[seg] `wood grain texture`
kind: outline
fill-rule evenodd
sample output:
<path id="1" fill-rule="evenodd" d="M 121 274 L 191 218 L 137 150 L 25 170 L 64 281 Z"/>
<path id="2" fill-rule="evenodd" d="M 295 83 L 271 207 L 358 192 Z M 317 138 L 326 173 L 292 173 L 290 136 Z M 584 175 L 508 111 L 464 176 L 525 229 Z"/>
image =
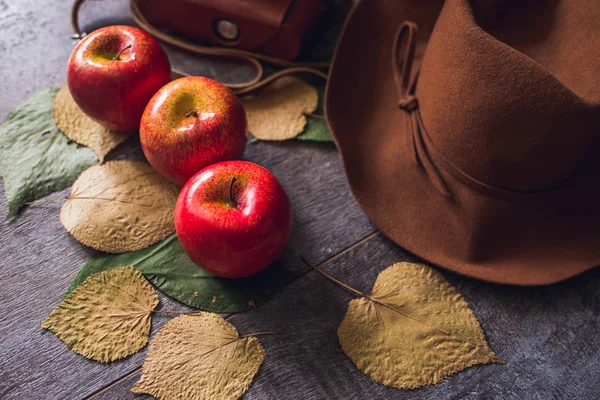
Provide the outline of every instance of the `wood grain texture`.
<path id="1" fill-rule="evenodd" d="M 145 352 L 104 366 L 85 359 L 73 353 L 55 337 L 40 328 L 40 323 L 61 300 L 64 292 L 85 259 L 94 253 L 71 238 L 58 221 L 61 202 L 25 207 L 16 218 L 0 222 L 0 399 L 74 399 L 86 397 L 140 366 Z M 248 146 L 245 158 L 269 168 L 284 185 L 292 201 L 294 216 L 294 227 L 290 243 L 281 261 L 303 269 L 296 256 L 304 253 L 313 263 L 323 260 L 375 230 L 351 196 L 344 177 L 339 156 L 334 146 L 291 143 L 277 145 L 258 143 Z M 42 87 L 63 85 L 65 78 L 65 65 L 73 46 L 68 20 L 70 1 L 42 0 L 0 0 L 0 66 L 3 94 L 0 100 L 0 119 L 4 118 L 11 108 Z M 197 59 L 184 52 L 167 48 L 172 63 L 177 68 L 227 81 L 242 81 L 252 76 L 251 68 L 230 62 Z M 81 21 L 85 30 L 116 23 L 130 24 L 127 0 L 103 0 L 86 2 L 82 10 Z M 108 160 L 121 159 L 143 160 L 138 137 L 133 137 L 107 157 Z M 165 310 L 186 310 L 179 304 L 161 295 L 161 305 Z M 0 215 L 6 215 L 7 207 L 2 184 L 0 184 Z M 153 332 L 169 318 L 158 316 L 153 320 Z M 67 190 L 53 196 L 68 196 Z"/>
<path id="2" fill-rule="evenodd" d="M 488 365 L 471 368 L 437 385 L 413 391 L 399 391 L 378 385 L 359 372 L 339 348 L 336 332 L 352 296 L 312 271 L 266 304 L 250 312 L 235 316 L 231 321 L 243 334 L 263 330 L 282 330 L 283 335 L 261 337 L 267 356 L 246 399 L 298 398 L 303 399 L 343 398 L 438 399 L 507 399 L 596 398 L 600 382 L 600 340 L 596 337 L 600 326 L 600 269 L 596 269 L 561 284 L 538 288 L 518 288 L 488 284 L 448 273 L 444 273 L 470 304 L 495 352 L 509 362 L 505 365 Z M 146 351 L 107 366 L 89 361 L 69 351 L 56 337 L 41 330 L 40 323 L 60 301 L 64 291 L 85 259 L 94 253 L 70 238 L 59 222 L 60 203 L 25 208 L 18 217 L 0 223 L 0 399 L 80 399 L 118 381 L 95 397 L 106 399 L 141 399 L 128 391 L 140 376 L 133 372 L 141 365 Z M 333 146 L 291 143 L 271 144 L 249 144 L 245 157 L 272 170 L 288 191 L 294 207 L 294 232 L 282 261 L 303 269 L 296 256 L 304 255 L 313 263 L 322 261 L 374 230 L 351 196 L 346 185 L 338 155 Z M 65 78 L 65 63 L 73 46 L 68 19 L 70 1 L 44 0 L 0 0 L 0 72 L 2 76 L 2 95 L 0 99 L 0 120 L 11 108 L 42 87 L 63 85 Z M 379 235 L 326 264 L 326 270 L 362 290 L 369 291 L 378 272 L 394 262 L 415 259 Z M 186 53 L 166 47 L 175 68 L 232 82 L 251 78 L 252 70 L 231 62 L 201 60 Z M 130 23 L 127 0 L 88 1 L 82 10 L 81 23 L 87 31 L 109 24 Z M 135 136 L 111 155 L 108 159 L 144 159 Z M 183 310 L 183 306 L 161 295 L 161 308 Z M 6 215 L 6 200 L 0 183 L 0 215 Z M 154 317 L 153 332 L 169 319 L 162 316 Z"/>
<path id="3" fill-rule="evenodd" d="M 267 356 L 245 399 L 458 399 L 596 399 L 600 382 L 600 341 L 596 338 L 600 325 L 600 270 L 596 269 L 566 282 L 547 287 L 519 288 L 489 284 L 445 272 L 446 277 L 468 301 L 479 321 L 492 348 L 507 361 L 507 365 L 491 364 L 471 367 L 437 385 L 424 387 L 416 390 L 397 390 L 376 383 L 360 372 L 340 349 L 336 331 L 353 295 L 313 271 L 289 286 L 270 302 L 250 312 L 233 316 L 229 321 L 243 334 L 265 330 L 282 331 L 281 335 L 260 337 Z M 326 264 L 323 270 L 361 290 L 369 293 L 378 273 L 396 261 L 417 261 L 378 233 L 378 235 Z M 97 396 L 101 399 L 138 399 L 127 391 L 140 377 L 135 373 Z"/>

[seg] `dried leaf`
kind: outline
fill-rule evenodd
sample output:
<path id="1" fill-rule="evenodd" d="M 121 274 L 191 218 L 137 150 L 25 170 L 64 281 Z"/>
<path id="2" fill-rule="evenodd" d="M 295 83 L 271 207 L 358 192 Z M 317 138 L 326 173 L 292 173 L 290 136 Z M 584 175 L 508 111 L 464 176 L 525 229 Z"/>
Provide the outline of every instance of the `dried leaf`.
<path id="1" fill-rule="evenodd" d="M 122 267 L 92 275 L 66 297 L 42 324 L 42 328 L 50 330 L 73 351 L 85 357 L 101 362 L 110 362 L 131 355 L 145 346 L 149 336 L 152 312 L 159 302 L 158 296 L 155 290 L 135 267 Z"/>
<path id="2" fill-rule="evenodd" d="M 261 140 L 284 140 L 291 139 L 303 132 L 307 121 L 305 115 L 314 112 L 317 107 L 319 99 L 316 88 L 298 78 L 287 76 L 277 80 L 258 94 L 241 99 L 247 114 L 249 131 L 257 138 Z"/>
<path id="3" fill-rule="evenodd" d="M 70 292 L 92 274 L 124 265 L 135 265 L 149 281 L 167 295 L 189 306 L 208 311 L 221 313 L 245 311 L 252 307 L 250 302 L 256 306 L 266 302 L 306 270 L 295 263 L 275 263 L 265 270 L 251 277 L 236 279 L 228 279 L 216 277 L 197 267 L 185 254 L 175 234 L 150 247 L 134 252 L 119 254 L 102 254 L 92 257 L 85 262 L 68 290 Z"/>
<path id="4" fill-rule="evenodd" d="M 254 336 L 240 337 L 235 327 L 216 314 L 202 312 L 198 314 L 180 316 L 169 321 L 152 339 L 146 360 L 143 365 L 141 378 L 131 390 L 135 393 L 146 393 L 161 399 L 236 399 L 242 396 L 249 388 L 265 357 L 265 353 L 261 344 Z"/>
<path id="5" fill-rule="evenodd" d="M 178 192 L 177 187 L 159 174 L 149 165 L 141 162 L 127 161 L 112 161 L 105 164 L 93 166 L 82 173 L 73 185 L 70 197 L 61 208 L 60 219 L 63 225 L 77 240 L 86 245 L 105 252 L 118 253 L 138 250 L 162 240 L 174 231 L 173 214 Z"/>
<path id="6" fill-rule="evenodd" d="M 472 365 L 502 361 L 490 348 L 477 320 L 465 300 L 444 278 L 442 274 L 424 265 L 402 262 L 393 265 L 379 274 L 370 297 L 351 300 L 346 316 L 338 328 L 338 335 L 342 349 L 360 370 L 379 383 L 401 389 L 411 389 L 430 384 L 434 384 Z"/>
<path id="7" fill-rule="evenodd" d="M 87 168 L 97 163 L 97 158 L 91 150 L 73 143 L 55 126 L 52 108 L 57 89 L 48 88 L 41 90 L 13 109 L 0 126 L 0 175 L 3 179 L 5 192 L 8 202 L 8 217 L 15 215 L 17 211 L 25 202 L 37 200 L 49 194 L 70 186 L 80 173 Z"/>
<path id="8" fill-rule="evenodd" d="M 70 139 L 75 142 L 90 148 L 95 152 L 100 162 L 104 162 L 104 157 L 113 149 L 123 142 L 128 138 L 129 134 L 120 132 L 111 131 L 105 128 L 93 120 L 84 113 L 75 102 L 69 91 L 68 85 L 65 84 L 58 92 L 54 101 L 54 119 L 57 127 Z"/>

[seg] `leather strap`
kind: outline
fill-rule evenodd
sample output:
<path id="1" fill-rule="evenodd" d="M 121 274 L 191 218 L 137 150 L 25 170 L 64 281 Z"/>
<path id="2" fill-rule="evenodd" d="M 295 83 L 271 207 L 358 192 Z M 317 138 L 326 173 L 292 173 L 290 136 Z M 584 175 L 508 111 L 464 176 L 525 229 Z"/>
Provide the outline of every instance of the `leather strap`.
<path id="1" fill-rule="evenodd" d="M 130 0 L 132 17 L 139 27 L 158 39 L 177 47 L 202 56 L 239 60 L 243 61 L 251 65 L 256 71 L 254 78 L 246 82 L 233 84 L 223 83 L 238 95 L 248 94 L 264 87 L 283 76 L 300 73 L 307 73 L 315 75 L 327 80 L 328 74 L 321 70 L 329 67 L 329 63 L 298 63 L 280 59 L 266 55 L 238 49 L 226 48 L 211 46 L 202 46 L 191 43 L 166 33 L 151 24 L 141 13 L 137 4 L 137 0 Z M 74 0 L 71 12 L 71 24 L 76 38 L 81 38 L 86 35 L 81 31 L 78 19 L 80 7 L 86 0 Z M 264 70 L 260 61 L 285 68 L 264 79 Z M 183 76 L 189 76 L 184 72 L 174 69 L 174 73 Z"/>

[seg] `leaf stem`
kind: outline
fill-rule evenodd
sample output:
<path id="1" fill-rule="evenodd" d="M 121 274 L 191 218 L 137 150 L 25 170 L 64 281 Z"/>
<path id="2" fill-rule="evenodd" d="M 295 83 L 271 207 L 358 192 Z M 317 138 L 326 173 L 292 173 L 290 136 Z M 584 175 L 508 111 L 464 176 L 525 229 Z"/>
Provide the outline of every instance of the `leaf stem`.
<path id="1" fill-rule="evenodd" d="M 69 200 L 69 198 L 63 197 L 53 197 L 55 198 L 50 198 L 42 199 L 24 203 L 26 205 L 32 205 L 46 203 L 55 202 L 63 200 Z"/>
<path id="2" fill-rule="evenodd" d="M 185 114 L 186 118 L 189 118 L 191 116 L 195 118 L 199 117 L 198 116 L 198 112 L 196 110 L 192 110 Z"/>
<path id="3" fill-rule="evenodd" d="M 131 48 L 132 46 L 132 44 L 129 44 L 129 45 L 120 50 L 119 53 L 111 60 L 119 60 L 120 58 L 120 57 L 124 51 Z"/>
<path id="4" fill-rule="evenodd" d="M 237 204 L 234 198 L 233 197 L 233 186 L 236 180 L 236 178 L 234 177 L 232 177 L 229 187 L 229 196 L 228 205 L 233 208 L 237 208 Z"/>
<path id="5" fill-rule="evenodd" d="M 137 203 L 129 201 L 121 200 L 114 198 L 91 197 L 75 196 L 74 196 L 67 199 L 65 200 L 94 200 L 111 201 L 139 206 L 146 207 L 152 207 L 152 205 L 147 204 Z"/>
<path id="6" fill-rule="evenodd" d="M 83 197 L 75 196 L 73 197 L 61 197 L 47 198 L 33 201 L 24 203 L 26 205 L 32 205 L 46 203 L 55 202 L 63 200 L 65 201 L 70 200 L 94 200 L 111 201 L 135 205 L 145 207 L 152 207 L 152 205 L 132 202 L 117 199 L 113 198 L 91 197 Z"/>
<path id="7" fill-rule="evenodd" d="M 190 311 L 179 311 L 161 310 L 154 310 L 153 313 L 160 314 L 175 314 L 177 315 L 194 314 L 198 312 Z"/>
<path id="8" fill-rule="evenodd" d="M 309 263 L 305 258 L 301 256 L 301 260 L 307 265 L 315 270 L 324 276 L 328 279 L 334 282 L 348 290 L 360 296 L 370 299 L 370 297 L 364 293 L 342 282 L 330 275 L 326 273 L 319 268 Z"/>
<path id="9" fill-rule="evenodd" d="M 433 325 L 411 315 L 399 309 L 393 305 L 384 302 L 376 299 L 342 282 L 321 270 L 321 269 L 307 262 L 307 260 L 303 257 L 301 257 L 302 261 L 309 266 L 330 280 L 336 283 L 342 287 L 354 293 L 367 299 L 372 302 L 387 308 L 410 319 L 412 319 L 433 329 L 435 329 L 449 336 L 449 332 L 443 330 Z"/>

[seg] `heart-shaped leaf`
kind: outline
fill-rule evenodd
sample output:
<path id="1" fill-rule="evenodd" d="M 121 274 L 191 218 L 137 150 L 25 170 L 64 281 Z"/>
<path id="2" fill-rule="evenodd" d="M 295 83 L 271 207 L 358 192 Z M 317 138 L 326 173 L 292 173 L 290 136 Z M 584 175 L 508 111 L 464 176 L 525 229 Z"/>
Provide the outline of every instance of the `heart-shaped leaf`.
<path id="1" fill-rule="evenodd" d="M 178 194 L 178 188 L 145 163 L 132 161 L 112 161 L 105 164 L 94 166 L 83 172 L 73 185 L 70 197 L 61 208 L 60 219 L 64 227 L 79 241 L 86 245 L 105 252 L 118 253 L 139 250 L 162 240 L 174 231 L 173 213 Z"/>
<path id="2" fill-rule="evenodd" d="M 8 217 L 15 215 L 18 209 L 26 202 L 36 200 L 69 186 L 83 170 L 97 163 L 97 158 L 91 150 L 71 142 L 55 125 L 52 108 L 57 89 L 47 88 L 39 91 L 12 110 L 0 126 L 0 174 L 4 182 L 4 188 L 8 202 Z"/>
<path id="3" fill-rule="evenodd" d="M 167 295 L 191 307 L 219 313 L 244 311 L 267 301 L 275 294 L 283 289 L 286 285 L 306 270 L 289 263 L 285 265 L 276 263 L 260 273 L 251 277 L 238 279 L 228 279 L 216 277 L 202 270 L 191 261 L 184 252 L 175 234 L 148 248 L 134 252 L 115 255 L 103 254 L 90 258 L 82 267 L 78 275 L 70 286 L 68 293 L 92 274 L 123 265 L 134 265 L 158 288 Z"/>
<path id="4" fill-rule="evenodd" d="M 101 362 L 109 362 L 125 357 L 138 351 L 146 345 L 149 336 L 152 312 L 159 302 L 156 292 L 135 267 L 121 267 L 93 275 L 88 278 L 64 299 L 61 303 L 42 324 L 42 328 L 50 330 L 73 351 L 88 358 Z"/>
<path id="5" fill-rule="evenodd" d="M 248 390 L 265 357 L 265 353 L 258 339 L 252 336 L 240 337 L 235 327 L 216 314 L 202 312 L 198 314 L 180 316 L 168 321 L 153 338 L 145 361 L 142 367 L 142 375 L 139 382 L 130 390 L 135 393 L 146 393 L 161 399 L 238 399 Z"/>
<path id="6" fill-rule="evenodd" d="M 104 162 L 104 157 L 113 149 L 123 142 L 128 138 L 129 134 L 120 132 L 111 131 L 105 128 L 85 114 L 75 102 L 69 91 L 68 85 L 65 84 L 58 92 L 54 100 L 53 113 L 56 126 L 70 139 L 75 142 L 88 147 L 95 152 L 100 162 Z"/>
<path id="7" fill-rule="evenodd" d="M 503 362 L 490 348 L 478 322 L 465 300 L 444 278 L 442 274 L 425 265 L 402 262 L 393 265 L 380 273 L 375 283 L 372 295 L 351 301 L 346 315 L 338 329 L 338 336 L 342 349 L 360 370 L 379 383 L 401 389 L 413 389 L 424 385 L 438 383 L 447 377 L 475 364 Z"/>

